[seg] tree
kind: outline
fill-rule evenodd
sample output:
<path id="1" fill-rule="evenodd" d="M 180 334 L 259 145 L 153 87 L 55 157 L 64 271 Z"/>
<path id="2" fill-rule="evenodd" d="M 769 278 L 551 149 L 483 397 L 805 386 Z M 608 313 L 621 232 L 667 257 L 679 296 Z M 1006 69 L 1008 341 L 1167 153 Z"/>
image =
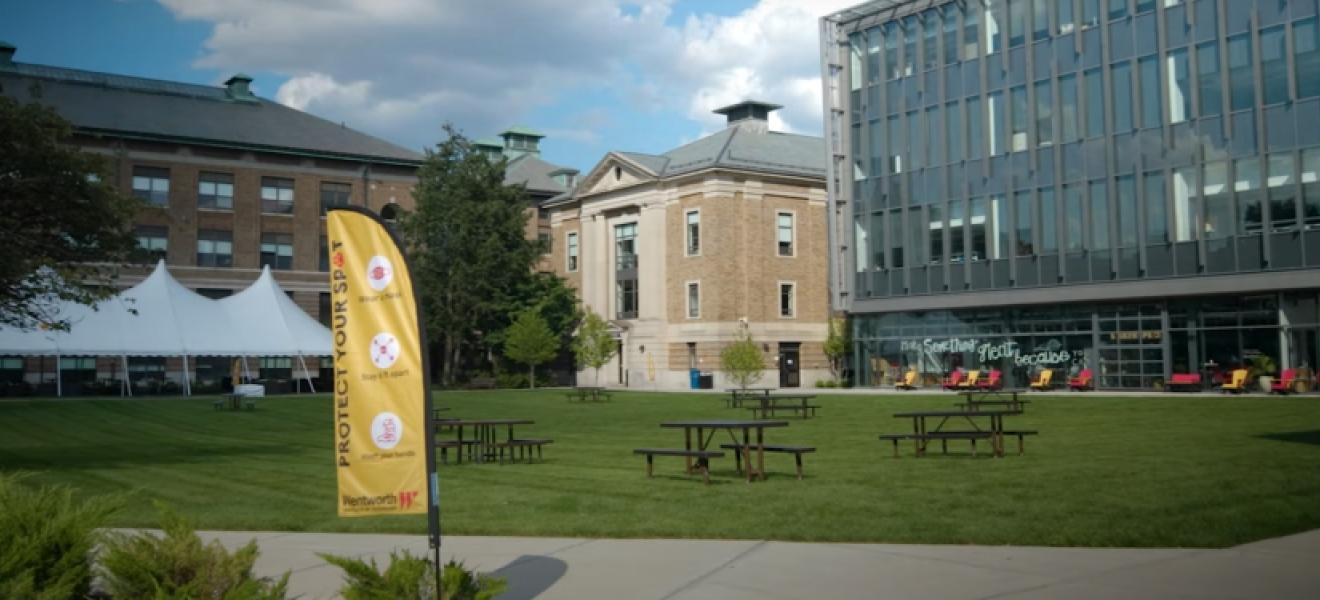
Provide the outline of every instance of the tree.
<path id="1" fill-rule="evenodd" d="M 25 330 L 40 326 L 62 329 L 69 325 L 49 313 L 55 299 L 91 305 L 112 295 L 116 265 L 125 263 L 137 244 L 130 225 L 139 202 L 120 193 L 112 183 L 106 163 L 101 157 L 79 150 L 72 142 L 72 126 L 48 107 L 35 103 L 24 104 L 0 95 L 0 231 L 4 232 L 4 243 L 0 245 L 0 323 Z"/>
<path id="2" fill-rule="evenodd" d="M 535 389 L 535 369 L 537 365 L 553 359 L 558 353 L 560 341 L 551 330 L 546 321 L 536 309 L 523 310 L 505 332 L 504 349 L 506 356 L 515 361 L 529 366 L 530 370 L 529 379 L 531 388 Z"/>
<path id="3" fill-rule="evenodd" d="M 749 385 L 760 380 L 763 375 L 764 365 L 764 358 L 760 348 L 756 345 L 749 332 L 743 331 L 735 342 L 727 346 L 721 351 L 720 358 L 721 368 L 731 380 L 744 389 Z"/>
<path id="4" fill-rule="evenodd" d="M 823 351 L 829 361 L 830 368 L 832 376 L 836 382 L 840 380 L 843 368 L 843 361 L 849 352 L 851 344 L 846 318 L 831 318 L 828 323 L 828 331 L 827 338 L 823 346 Z"/>
<path id="5" fill-rule="evenodd" d="M 416 211 L 403 216 L 400 223 L 410 251 L 423 300 L 428 334 L 442 344 L 443 384 L 452 385 L 465 345 L 496 329 L 481 329 L 506 314 L 521 283 L 532 277 L 532 266 L 540 253 L 540 243 L 524 238 L 528 203 L 524 187 L 504 185 L 505 161 L 493 161 L 472 147 L 471 143 L 450 125 L 444 125 L 447 138 L 430 151 L 420 169 L 415 193 Z"/>
<path id="6" fill-rule="evenodd" d="M 607 322 L 593 311 L 588 309 L 573 343 L 573 349 L 580 366 L 589 367 L 595 369 L 595 381 L 599 384 L 599 371 L 615 354 L 617 350 L 617 342 L 611 334 Z"/>
<path id="7" fill-rule="evenodd" d="M 558 340 L 560 350 L 569 348 L 573 333 L 582 317 L 574 290 L 560 277 L 552 273 L 534 272 L 517 284 L 502 312 L 492 315 L 490 321 L 479 324 L 479 331 L 489 332 L 477 340 L 490 351 L 503 353 L 506 337 L 513 320 L 527 310 L 536 310 Z"/>

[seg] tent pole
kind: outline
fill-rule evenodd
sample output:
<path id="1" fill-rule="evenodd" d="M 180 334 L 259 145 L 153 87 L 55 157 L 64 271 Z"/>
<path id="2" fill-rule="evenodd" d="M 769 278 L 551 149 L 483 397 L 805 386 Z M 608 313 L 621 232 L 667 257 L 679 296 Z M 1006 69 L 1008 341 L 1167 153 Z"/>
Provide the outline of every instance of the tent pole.
<path id="1" fill-rule="evenodd" d="M 121 397 L 127 394 L 127 396 L 132 397 L 131 380 L 128 363 L 126 355 L 122 355 L 122 362 L 124 378 L 123 384 L 121 387 Z"/>
<path id="2" fill-rule="evenodd" d="M 56 377 L 57 397 L 62 397 L 61 355 L 57 354 L 56 357 L 56 363 L 55 368 Z"/>
<path id="3" fill-rule="evenodd" d="M 316 389 L 308 371 L 302 354 L 298 354 L 300 365 L 304 373 L 304 379 L 308 382 L 311 393 L 316 393 Z"/>
<path id="4" fill-rule="evenodd" d="M 189 367 L 187 355 L 185 353 L 182 357 L 183 361 L 183 368 L 184 390 L 185 396 L 191 396 L 191 383 L 189 373 Z"/>

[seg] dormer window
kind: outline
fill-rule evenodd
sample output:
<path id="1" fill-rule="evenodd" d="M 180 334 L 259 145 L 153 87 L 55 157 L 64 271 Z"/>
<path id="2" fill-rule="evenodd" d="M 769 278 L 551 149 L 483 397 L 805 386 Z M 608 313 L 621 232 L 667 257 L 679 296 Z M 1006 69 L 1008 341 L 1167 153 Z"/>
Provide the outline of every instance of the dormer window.
<path id="1" fill-rule="evenodd" d="M 621 167 L 615 165 L 614 170 L 614 176 L 616 181 L 621 180 L 622 172 Z"/>

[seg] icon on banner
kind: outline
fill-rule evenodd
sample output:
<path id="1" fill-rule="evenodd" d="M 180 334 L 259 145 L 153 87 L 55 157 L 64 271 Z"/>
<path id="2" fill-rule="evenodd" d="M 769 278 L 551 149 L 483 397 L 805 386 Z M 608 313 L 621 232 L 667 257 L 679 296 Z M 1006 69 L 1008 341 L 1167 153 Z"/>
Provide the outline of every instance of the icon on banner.
<path id="1" fill-rule="evenodd" d="M 372 420 L 371 433 L 373 442 L 380 450 L 389 450 L 397 446 L 401 439 L 402 433 L 402 426 L 399 417 L 391 412 L 381 412 Z"/>
<path id="2" fill-rule="evenodd" d="M 377 255 L 370 260 L 367 267 L 367 275 L 369 286 L 376 291 L 382 291 L 391 283 L 394 272 L 391 263 L 387 258 Z"/>
<path id="3" fill-rule="evenodd" d="M 370 356 L 373 363 L 377 367 L 383 369 L 388 368 L 394 364 L 398 358 L 400 353 L 400 346 L 398 340 L 390 333 L 383 332 L 376 335 L 371 341 Z"/>

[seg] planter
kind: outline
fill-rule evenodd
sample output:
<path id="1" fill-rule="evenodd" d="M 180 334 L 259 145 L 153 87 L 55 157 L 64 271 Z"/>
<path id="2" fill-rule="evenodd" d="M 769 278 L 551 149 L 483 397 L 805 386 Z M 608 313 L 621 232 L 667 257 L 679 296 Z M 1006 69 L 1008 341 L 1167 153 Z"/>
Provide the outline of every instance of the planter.
<path id="1" fill-rule="evenodd" d="M 1273 380 L 1272 376 L 1261 375 L 1258 379 L 1259 384 L 1259 388 L 1264 392 L 1269 393 L 1271 390 Z"/>

